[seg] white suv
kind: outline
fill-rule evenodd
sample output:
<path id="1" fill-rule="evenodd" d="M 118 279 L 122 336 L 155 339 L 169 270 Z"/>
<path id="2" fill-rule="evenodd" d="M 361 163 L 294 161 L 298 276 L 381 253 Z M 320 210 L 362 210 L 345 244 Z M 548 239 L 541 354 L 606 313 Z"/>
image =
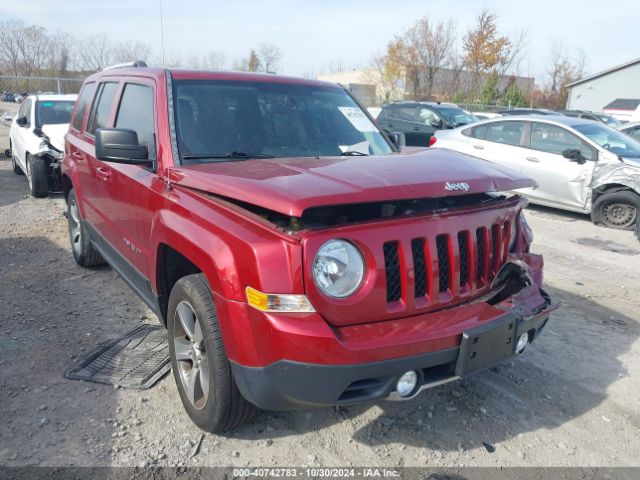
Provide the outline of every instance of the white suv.
<path id="1" fill-rule="evenodd" d="M 71 113 L 78 97 L 74 95 L 33 95 L 26 97 L 12 123 L 10 130 L 10 146 L 13 170 L 17 174 L 26 174 L 31 193 L 35 197 L 44 197 L 48 195 L 49 190 L 58 190 L 60 186 L 60 165 L 63 157 L 64 145 L 64 137 L 68 129 Z"/>

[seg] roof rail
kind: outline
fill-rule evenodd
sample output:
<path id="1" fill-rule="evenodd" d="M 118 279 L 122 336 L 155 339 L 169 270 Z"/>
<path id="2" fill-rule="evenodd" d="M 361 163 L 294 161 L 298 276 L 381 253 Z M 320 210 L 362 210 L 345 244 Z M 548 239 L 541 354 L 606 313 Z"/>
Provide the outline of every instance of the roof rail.
<path id="1" fill-rule="evenodd" d="M 144 61 L 140 60 L 136 60 L 136 61 L 127 62 L 113 65 L 104 68 L 103 71 L 108 70 L 123 68 L 134 67 L 147 67 L 147 65 Z"/>

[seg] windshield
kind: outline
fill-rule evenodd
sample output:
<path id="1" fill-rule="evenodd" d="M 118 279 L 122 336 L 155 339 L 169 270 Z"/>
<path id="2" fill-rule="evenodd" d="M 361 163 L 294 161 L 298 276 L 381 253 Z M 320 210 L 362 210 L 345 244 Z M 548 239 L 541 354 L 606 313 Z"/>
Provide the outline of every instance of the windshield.
<path id="1" fill-rule="evenodd" d="M 573 126 L 576 130 L 590 139 L 601 147 L 606 149 L 617 155 L 632 158 L 640 158 L 640 143 L 627 135 L 602 124 L 594 123 Z"/>
<path id="2" fill-rule="evenodd" d="M 36 102 L 36 124 L 40 126 L 54 124 L 69 124 L 71 113 L 74 107 L 75 101 L 65 101 L 57 100 L 55 101 L 40 101 Z"/>
<path id="3" fill-rule="evenodd" d="M 438 113 L 442 116 L 449 125 L 459 126 L 474 122 L 478 120 L 475 116 L 468 112 L 459 108 L 451 107 L 445 108 L 437 108 Z"/>
<path id="4" fill-rule="evenodd" d="M 381 133 L 345 91 L 337 87 L 260 82 L 205 80 L 175 80 L 173 84 L 176 133 L 180 154 L 185 163 L 233 160 L 264 157 L 315 157 L 349 155 L 376 155 L 392 153 L 392 149 Z"/>
<path id="5" fill-rule="evenodd" d="M 599 119 L 609 126 L 613 127 L 617 127 L 623 124 L 622 123 L 622 122 L 615 118 L 611 116 L 607 115 L 596 115 Z"/>

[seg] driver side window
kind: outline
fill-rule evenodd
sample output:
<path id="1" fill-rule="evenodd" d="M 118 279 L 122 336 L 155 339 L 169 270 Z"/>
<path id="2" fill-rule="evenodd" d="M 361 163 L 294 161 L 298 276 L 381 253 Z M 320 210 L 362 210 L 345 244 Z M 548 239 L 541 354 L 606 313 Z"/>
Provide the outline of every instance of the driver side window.
<path id="1" fill-rule="evenodd" d="M 554 125 L 538 123 L 533 123 L 531 130 L 530 148 L 554 154 L 562 155 L 565 150 L 574 149 L 579 150 L 584 158 L 588 160 L 595 160 L 595 151 L 577 137 L 567 130 Z"/>
<path id="2" fill-rule="evenodd" d="M 18 115 L 20 117 L 26 117 L 27 123 L 23 126 L 27 127 L 30 127 L 31 123 L 31 106 L 32 102 L 31 99 L 27 99 L 22 105 L 19 110 Z"/>

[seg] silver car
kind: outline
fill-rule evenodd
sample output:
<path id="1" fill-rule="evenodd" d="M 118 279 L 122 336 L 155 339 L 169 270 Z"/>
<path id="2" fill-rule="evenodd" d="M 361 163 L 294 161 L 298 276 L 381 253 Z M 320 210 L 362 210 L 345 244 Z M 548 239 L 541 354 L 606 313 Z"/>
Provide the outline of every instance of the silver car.
<path id="1" fill-rule="evenodd" d="M 518 192 L 529 198 L 532 203 L 590 214 L 594 223 L 621 229 L 632 229 L 640 212 L 640 141 L 598 122 L 563 116 L 517 116 L 487 120 L 451 130 L 436 131 L 432 148 L 446 148 L 465 153 L 506 166 L 536 180 L 539 187 Z"/>

